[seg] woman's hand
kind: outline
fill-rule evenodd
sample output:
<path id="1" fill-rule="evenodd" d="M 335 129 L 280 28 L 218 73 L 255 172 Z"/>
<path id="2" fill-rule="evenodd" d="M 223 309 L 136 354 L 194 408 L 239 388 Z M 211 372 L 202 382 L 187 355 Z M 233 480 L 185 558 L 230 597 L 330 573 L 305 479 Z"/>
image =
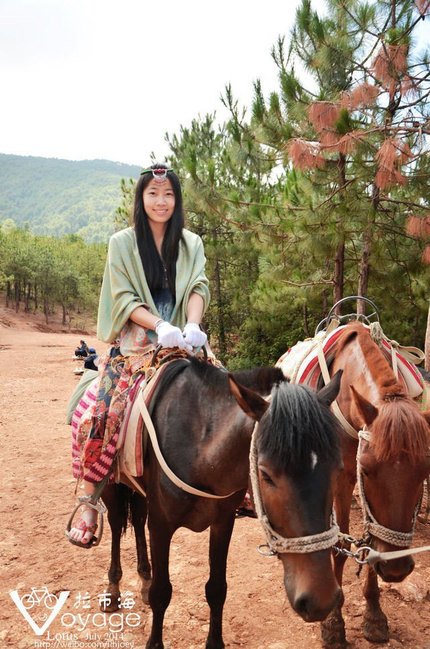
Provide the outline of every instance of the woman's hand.
<path id="1" fill-rule="evenodd" d="M 205 345 L 207 341 L 207 335 L 202 331 L 197 323 L 192 322 L 188 322 L 185 326 L 183 332 L 183 336 L 186 343 L 192 347 L 201 347 Z"/>
<path id="2" fill-rule="evenodd" d="M 158 337 L 158 343 L 163 347 L 168 348 L 177 347 L 191 351 L 192 347 L 184 338 L 183 334 L 179 328 L 163 320 L 155 329 Z"/>

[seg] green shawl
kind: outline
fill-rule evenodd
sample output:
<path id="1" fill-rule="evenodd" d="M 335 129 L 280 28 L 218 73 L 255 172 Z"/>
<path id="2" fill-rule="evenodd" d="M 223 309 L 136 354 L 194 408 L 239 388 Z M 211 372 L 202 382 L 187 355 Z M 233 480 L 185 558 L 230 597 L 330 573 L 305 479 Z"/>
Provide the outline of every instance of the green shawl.
<path id="1" fill-rule="evenodd" d="M 144 306 L 156 315 L 159 315 L 147 284 L 139 253 L 134 229 L 130 227 L 114 234 L 110 239 L 107 259 L 100 297 L 97 328 L 97 337 L 104 342 L 113 342 L 118 336 L 133 311 L 139 306 Z M 176 301 L 170 322 L 182 329 L 186 323 L 186 308 L 191 293 L 195 292 L 203 298 L 205 311 L 209 303 L 208 281 L 204 272 L 205 258 L 202 240 L 198 235 L 184 229 L 179 244 L 178 258 L 176 265 Z"/>

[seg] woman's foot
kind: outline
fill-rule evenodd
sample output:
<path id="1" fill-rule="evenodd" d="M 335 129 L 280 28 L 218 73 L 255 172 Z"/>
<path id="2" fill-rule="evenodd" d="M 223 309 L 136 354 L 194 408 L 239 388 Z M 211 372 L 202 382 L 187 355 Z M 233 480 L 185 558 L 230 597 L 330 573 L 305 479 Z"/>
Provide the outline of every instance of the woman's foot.
<path id="1" fill-rule="evenodd" d="M 77 522 L 70 530 L 68 533 L 68 538 L 72 543 L 85 546 L 90 547 L 93 541 L 95 533 L 97 529 L 97 511 L 91 507 L 83 506 L 81 518 Z"/>

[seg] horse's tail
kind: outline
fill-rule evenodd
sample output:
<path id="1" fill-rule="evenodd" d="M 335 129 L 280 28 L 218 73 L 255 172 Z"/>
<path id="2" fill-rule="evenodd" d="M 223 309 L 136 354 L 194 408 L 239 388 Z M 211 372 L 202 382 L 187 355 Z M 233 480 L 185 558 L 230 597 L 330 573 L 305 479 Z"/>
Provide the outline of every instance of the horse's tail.
<path id="1" fill-rule="evenodd" d="M 127 486 L 121 483 L 115 485 L 117 496 L 117 512 L 119 519 L 119 523 L 121 527 L 121 534 L 125 534 L 128 525 L 133 523 L 133 509 L 132 504 L 133 494 L 133 490 Z"/>

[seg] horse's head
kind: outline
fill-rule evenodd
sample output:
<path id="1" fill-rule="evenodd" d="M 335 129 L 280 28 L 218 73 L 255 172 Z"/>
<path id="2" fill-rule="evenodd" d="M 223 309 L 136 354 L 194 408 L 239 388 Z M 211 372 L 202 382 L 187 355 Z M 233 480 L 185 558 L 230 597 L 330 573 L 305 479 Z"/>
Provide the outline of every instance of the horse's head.
<path id="1" fill-rule="evenodd" d="M 358 463 L 360 495 L 374 549 L 383 552 L 394 550 L 409 546 L 412 540 L 413 530 L 422 492 L 424 479 L 429 475 L 430 469 L 429 445 L 430 441 L 430 412 L 421 412 L 417 404 L 404 394 L 388 394 L 374 406 L 355 388 L 351 386 L 354 415 L 361 428 L 367 427 L 368 433 L 360 433 L 361 440 L 358 453 Z M 374 566 L 377 572 L 384 581 L 395 582 L 403 580 L 414 568 L 413 557 L 404 557 L 386 562 L 379 562 Z"/>
<path id="2" fill-rule="evenodd" d="M 239 404 L 248 414 L 259 422 L 255 435 L 256 463 L 255 473 L 258 494 L 254 493 L 254 500 L 260 500 L 263 515 L 260 519 L 266 520 L 278 536 L 283 538 L 286 544 L 276 548 L 284 567 L 286 592 L 293 608 L 306 621 L 322 620 L 339 601 L 340 591 L 332 569 L 330 547 L 337 541 L 336 530 L 331 527 L 334 485 L 341 463 L 337 432 L 338 424 L 328 407 L 339 391 L 341 372 L 318 394 L 301 385 L 281 383 L 272 390 L 270 404 L 254 393 L 231 381 L 232 390 Z M 315 537 L 308 547 L 309 538 L 302 537 Z M 325 543 L 320 537 L 327 533 Z"/>

